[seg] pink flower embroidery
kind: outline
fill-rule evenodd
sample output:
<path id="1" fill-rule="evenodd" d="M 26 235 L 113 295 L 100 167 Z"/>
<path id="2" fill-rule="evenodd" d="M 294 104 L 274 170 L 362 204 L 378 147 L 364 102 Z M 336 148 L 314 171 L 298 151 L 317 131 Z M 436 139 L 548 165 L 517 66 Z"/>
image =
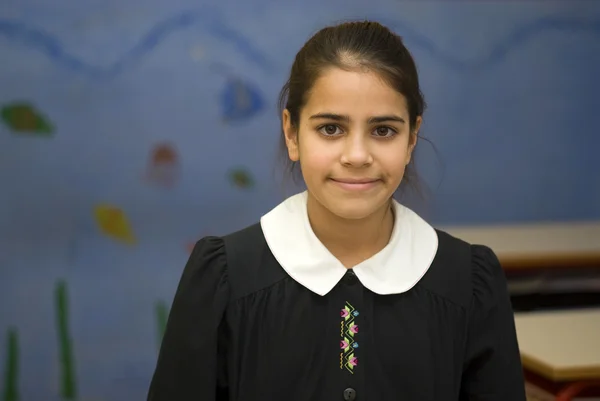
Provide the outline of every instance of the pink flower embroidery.
<path id="1" fill-rule="evenodd" d="M 356 334 L 357 332 L 358 334 L 358 326 L 356 325 L 352 325 L 350 328 L 350 330 L 351 332 Z"/>
<path id="2" fill-rule="evenodd" d="M 352 366 L 354 367 L 357 366 L 358 362 L 356 357 L 351 357 L 353 358 L 350 358 L 348 363 Z"/>
<path id="3" fill-rule="evenodd" d="M 341 341 L 340 342 L 340 348 L 343 349 L 347 348 L 349 345 L 349 343 L 347 341 L 343 340 Z"/>
<path id="4" fill-rule="evenodd" d="M 344 318 L 348 316 L 349 314 L 348 310 L 344 309 L 342 309 L 341 312 L 341 317 Z"/>

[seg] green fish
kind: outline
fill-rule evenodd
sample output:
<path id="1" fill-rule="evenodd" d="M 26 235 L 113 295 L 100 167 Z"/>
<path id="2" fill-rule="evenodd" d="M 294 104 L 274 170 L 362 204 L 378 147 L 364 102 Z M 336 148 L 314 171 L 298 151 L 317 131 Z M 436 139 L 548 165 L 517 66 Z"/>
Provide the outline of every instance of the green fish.
<path id="1" fill-rule="evenodd" d="M 53 125 L 39 112 L 32 105 L 25 103 L 12 103 L 2 107 L 1 112 L 2 119 L 9 128 L 15 132 L 22 133 L 32 133 L 45 136 L 50 136 L 54 131 Z"/>
<path id="2" fill-rule="evenodd" d="M 229 176 L 232 183 L 236 186 L 240 188 L 245 189 L 252 188 L 254 185 L 254 181 L 250 174 L 246 170 L 242 169 L 235 169 L 230 172 Z"/>

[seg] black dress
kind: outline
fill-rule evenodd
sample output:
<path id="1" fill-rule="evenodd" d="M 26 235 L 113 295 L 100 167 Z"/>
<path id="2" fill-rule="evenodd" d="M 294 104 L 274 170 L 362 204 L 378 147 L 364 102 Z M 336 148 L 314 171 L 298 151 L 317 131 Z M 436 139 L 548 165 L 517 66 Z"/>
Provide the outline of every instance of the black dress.
<path id="1" fill-rule="evenodd" d="M 301 194 L 288 200 L 262 219 L 260 223 L 225 237 L 206 237 L 197 243 L 185 268 L 176 293 L 148 397 L 148 401 L 329 401 L 333 400 L 412 401 L 525 401 L 524 382 L 512 311 L 503 271 L 494 253 L 487 247 L 468 244 L 443 232 L 432 229 L 408 209 L 396 203 L 396 225 L 386 252 L 350 270 L 345 269 L 314 242 L 314 235 L 308 227 Z M 289 248 L 292 238 L 299 248 Z M 378 262 L 387 268 L 377 269 Z"/>

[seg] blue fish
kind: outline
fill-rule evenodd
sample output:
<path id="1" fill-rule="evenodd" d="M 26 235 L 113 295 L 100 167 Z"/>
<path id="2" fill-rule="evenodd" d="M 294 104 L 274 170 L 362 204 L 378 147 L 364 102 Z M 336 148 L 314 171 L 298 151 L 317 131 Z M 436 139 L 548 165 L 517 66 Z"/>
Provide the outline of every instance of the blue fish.
<path id="1" fill-rule="evenodd" d="M 222 105 L 223 119 L 228 122 L 237 122 L 244 121 L 253 117 L 263 110 L 265 103 L 259 90 L 252 85 L 237 78 L 229 78 L 226 83 L 221 96 Z"/>

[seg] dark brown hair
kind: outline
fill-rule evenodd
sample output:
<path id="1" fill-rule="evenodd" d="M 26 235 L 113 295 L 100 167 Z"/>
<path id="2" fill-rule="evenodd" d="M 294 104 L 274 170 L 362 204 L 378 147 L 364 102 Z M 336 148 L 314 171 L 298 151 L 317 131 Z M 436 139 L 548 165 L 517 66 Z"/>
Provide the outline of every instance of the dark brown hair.
<path id="1" fill-rule="evenodd" d="M 389 85 L 404 96 L 407 102 L 409 117 L 409 125 L 411 133 L 415 134 L 414 129 L 417 117 L 422 116 L 426 107 L 425 100 L 420 88 L 417 69 L 413 58 L 400 37 L 381 24 L 373 21 L 357 21 L 343 23 L 321 29 L 307 41 L 297 54 L 291 68 L 290 77 L 281 90 L 279 97 L 279 108 L 280 116 L 285 108 L 289 111 L 292 125 L 298 130 L 301 111 L 308 99 L 311 89 L 320 75 L 328 68 L 332 67 L 355 71 L 374 71 Z M 281 155 L 291 174 L 297 178 L 296 164 L 288 159 L 285 137 L 282 132 L 280 147 Z M 413 163 L 414 155 L 406 169 L 401 187 L 406 184 L 417 185 Z"/>

